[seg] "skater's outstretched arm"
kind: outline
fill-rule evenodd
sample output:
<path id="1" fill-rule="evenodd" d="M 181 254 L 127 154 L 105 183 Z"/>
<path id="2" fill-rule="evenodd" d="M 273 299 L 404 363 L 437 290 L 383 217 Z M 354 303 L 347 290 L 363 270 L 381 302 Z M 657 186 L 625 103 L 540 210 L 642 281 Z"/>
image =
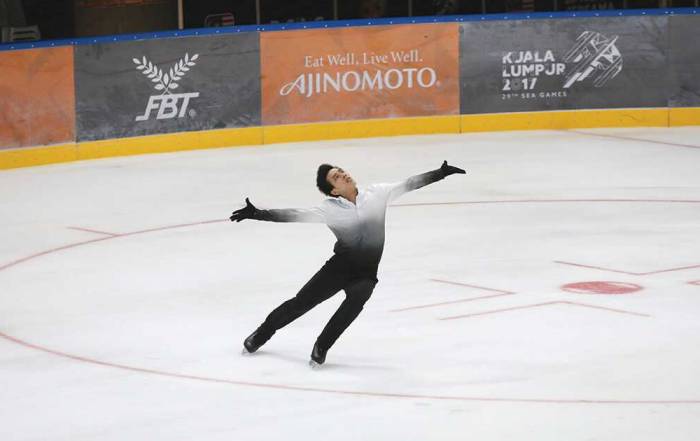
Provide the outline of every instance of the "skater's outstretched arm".
<path id="1" fill-rule="evenodd" d="M 256 208 L 246 197 L 246 206 L 238 210 L 234 211 L 230 217 L 231 221 L 239 222 L 245 219 L 250 219 L 275 222 L 295 222 L 318 223 L 325 223 L 325 217 L 321 208 L 299 209 L 275 209 L 263 210 Z"/>
<path id="2" fill-rule="evenodd" d="M 394 185 L 390 194 L 390 199 L 393 200 L 406 193 L 420 188 L 443 179 L 448 176 L 454 174 L 466 174 L 466 171 L 460 168 L 449 165 L 444 161 L 440 168 L 428 172 L 413 176 L 402 182 Z"/>

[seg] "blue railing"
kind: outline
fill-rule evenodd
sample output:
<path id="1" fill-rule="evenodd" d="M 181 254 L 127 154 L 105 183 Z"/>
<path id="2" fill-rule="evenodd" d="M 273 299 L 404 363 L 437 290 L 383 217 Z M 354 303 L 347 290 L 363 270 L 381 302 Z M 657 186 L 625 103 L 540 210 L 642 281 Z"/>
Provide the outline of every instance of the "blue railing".
<path id="1" fill-rule="evenodd" d="M 204 28 L 116 35 L 110 36 L 89 37 L 0 44 L 0 51 L 66 46 L 154 39 L 190 36 L 225 34 L 248 32 L 261 32 L 291 30 L 353 27 L 364 26 L 376 26 L 400 24 L 471 22 L 515 20 L 610 17 L 693 15 L 700 14 L 700 8 L 662 8 L 660 9 L 640 9 L 552 12 L 512 13 L 499 14 L 411 17 L 345 20 L 335 21 L 318 21 L 260 25 L 247 25 L 226 27 Z"/>

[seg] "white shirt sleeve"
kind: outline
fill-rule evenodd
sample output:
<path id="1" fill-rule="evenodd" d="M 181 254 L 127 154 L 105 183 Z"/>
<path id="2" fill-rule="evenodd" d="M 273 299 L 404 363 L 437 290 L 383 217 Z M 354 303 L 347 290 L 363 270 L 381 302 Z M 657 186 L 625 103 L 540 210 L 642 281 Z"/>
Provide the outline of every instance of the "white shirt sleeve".
<path id="1" fill-rule="evenodd" d="M 290 222 L 313 223 L 326 223 L 326 215 L 325 210 L 321 207 L 312 207 L 314 208 L 302 209 L 279 209 L 259 210 L 259 214 L 255 217 L 258 220 L 276 222 Z"/>
<path id="2" fill-rule="evenodd" d="M 388 202 L 393 201 L 405 193 L 418 189 L 424 186 L 440 180 L 444 178 L 444 175 L 440 168 L 424 173 L 418 175 L 412 176 L 405 180 L 400 182 L 383 184 L 376 184 L 378 188 L 380 188 L 385 192 Z"/>
<path id="3" fill-rule="evenodd" d="M 405 186 L 405 181 L 402 182 L 386 183 L 373 184 L 375 185 L 371 186 L 388 201 L 386 202 L 391 202 L 406 192 L 403 187 Z"/>

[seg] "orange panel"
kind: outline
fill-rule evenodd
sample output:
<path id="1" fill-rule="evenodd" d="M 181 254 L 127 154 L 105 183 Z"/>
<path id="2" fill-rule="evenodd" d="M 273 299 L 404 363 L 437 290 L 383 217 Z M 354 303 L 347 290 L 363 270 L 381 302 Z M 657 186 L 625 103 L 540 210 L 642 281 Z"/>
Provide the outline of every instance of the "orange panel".
<path id="1" fill-rule="evenodd" d="M 264 125 L 379 118 L 448 115 L 459 115 L 459 59 L 458 24 L 422 24 L 418 25 L 323 29 L 261 33 L 262 117 Z"/>
<path id="2" fill-rule="evenodd" d="M 73 71 L 73 48 L 69 47 L 51 48 L 0 52 L 0 130 L 0 148 L 9 148 L 55 144 L 75 141 L 75 105 Z"/>

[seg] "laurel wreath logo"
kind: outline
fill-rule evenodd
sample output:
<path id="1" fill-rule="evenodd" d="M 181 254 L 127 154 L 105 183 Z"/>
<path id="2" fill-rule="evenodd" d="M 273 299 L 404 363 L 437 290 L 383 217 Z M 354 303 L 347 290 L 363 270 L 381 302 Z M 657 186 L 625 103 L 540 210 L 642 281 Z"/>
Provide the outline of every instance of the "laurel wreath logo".
<path id="1" fill-rule="evenodd" d="M 180 59 L 177 63 L 166 72 L 156 66 L 143 55 L 142 59 L 133 58 L 133 62 L 137 65 L 136 69 L 140 71 L 152 81 L 156 90 L 163 91 L 163 95 L 179 87 L 178 81 L 184 77 L 191 67 L 196 65 L 195 61 L 199 58 L 199 54 L 195 54 L 190 58 L 187 52 L 184 58 Z"/>

